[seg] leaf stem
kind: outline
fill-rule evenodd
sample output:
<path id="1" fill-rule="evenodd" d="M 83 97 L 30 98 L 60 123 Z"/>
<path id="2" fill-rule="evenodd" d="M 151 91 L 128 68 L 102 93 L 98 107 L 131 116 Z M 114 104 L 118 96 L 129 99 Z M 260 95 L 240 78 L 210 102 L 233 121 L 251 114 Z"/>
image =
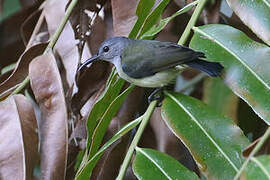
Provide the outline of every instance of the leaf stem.
<path id="1" fill-rule="evenodd" d="M 74 8 L 78 1 L 79 0 L 72 0 L 72 1 L 69 5 L 66 12 L 64 17 L 61 22 L 58 28 L 54 34 L 47 47 L 43 53 L 43 55 L 49 51 L 51 49 L 53 49 L 66 24 Z M 11 94 L 12 95 L 19 93 L 30 81 L 30 79 L 28 75 L 23 81 Z"/>
<path id="2" fill-rule="evenodd" d="M 60 24 L 58 28 L 54 34 L 44 53 L 46 53 L 49 49 L 53 49 L 63 30 L 72 12 L 72 11 L 76 5 L 78 1 L 79 0 L 72 0 L 72 1 L 69 5 L 66 11 L 65 15 Z"/>
<path id="3" fill-rule="evenodd" d="M 266 140 L 269 138 L 270 134 L 270 127 L 268 127 L 267 131 L 265 133 L 262 137 L 261 139 L 252 151 L 246 160 L 243 164 L 240 169 L 237 173 L 234 178 L 234 180 L 237 180 L 240 176 L 242 172 L 246 167 L 251 158 L 258 152 Z"/>
<path id="4" fill-rule="evenodd" d="M 201 11 L 202 11 L 205 4 L 208 0 L 200 0 L 193 13 L 190 20 L 189 21 L 179 41 L 178 40 L 178 44 L 183 45 L 187 40 L 190 34 L 192 28 L 195 24 L 200 15 Z"/>
<path id="5" fill-rule="evenodd" d="M 130 145 L 124 160 L 122 164 L 117 178 L 115 179 L 117 180 L 121 180 L 124 178 L 126 170 L 127 170 L 129 163 L 132 157 L 134 151 L 140 139 L 145 128 L 148 123 L 153 112 L 157 104 L 157 103 L 156 99 L 155 101 L 152 101 L 148 107 L 144 115 L 143 114 L 143 119 L 132 141 Z"/>

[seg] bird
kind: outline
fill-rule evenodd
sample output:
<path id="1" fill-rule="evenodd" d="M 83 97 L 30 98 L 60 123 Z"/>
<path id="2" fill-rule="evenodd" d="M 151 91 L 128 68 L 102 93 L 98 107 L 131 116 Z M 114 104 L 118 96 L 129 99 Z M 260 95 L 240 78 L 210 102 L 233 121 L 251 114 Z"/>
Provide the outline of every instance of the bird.
<path id="1" fill-rule="evenodd" d="M 197 51 L 185 46 L 183 46 L 173 42 L 165 42 L 154 40 L 138 40 L 125 37 L 113 37 L 104 41 L 100 46 L 97 54 L 93 55 L 90 59 L 86 60 L 78 69 L 79 72 L 89 64 L 95 61 L 100 60 L 110 62 L 115 66 L 118 74 L 121 78 L 137 86 L 152 88 L 161 88 L 170 84 L 179 74 L 187 66 L 201 71 L 213 77 L 217 77 L 221 74 L 223 67 L 220 63 L 206 61 L 204 53 Z"/>

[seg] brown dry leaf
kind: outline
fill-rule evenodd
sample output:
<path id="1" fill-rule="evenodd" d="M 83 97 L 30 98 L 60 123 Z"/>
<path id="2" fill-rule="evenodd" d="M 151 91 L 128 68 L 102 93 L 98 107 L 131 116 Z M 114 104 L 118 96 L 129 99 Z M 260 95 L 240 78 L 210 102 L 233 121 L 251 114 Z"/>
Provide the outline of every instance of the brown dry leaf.
<path id="1" fill-rule="evenodd" d="M 40 107 L 42 120 L 40 124 L 41 141 L 41 169 L 42 179 L 55 179 L 59 180 L 65 178 L 67 159 L 67 144 L 68 138 L 67 119 L 67 115 L 65 99 L 60 76 L 55 59 L 51 51 L 46 54 L 38 57 L 37 57 L 32 61 L 29 67 L 29 74 L 31 86 L 36 100 Z"/>
<path id="2" fill-rule="evenodd" d="M 221 0 L 215 0 L 214 2 L 210 2 L 210 1 L 206 4 L 206 8 L 203 11 L 202 16 L 203 14 L 203 19 L 205 24 L 214 24 L 219 23 L 220 15 L 219 11 L 220 13 Z"/>
<path id="3" fill-rule="evenodd" d="M 76 39 L 84 40 L 87 35 L 87 32 L 89 32 L 91 27 L 90 27 L 91 25 L 90 24 L 93 19 L 90 19 L 93 17 L 88 16 L 87 12 L 85 11 L 89 11 L 95 13 L 96 13 L 100 10 L 99 9 L 96 4 L 97 4 L 97 1 L 95 0 L 90 1 L 88 0 L 80 0 L 75 7 L 72 12 L 70 19 L 70 21 L 74 30 Z M 70 0 L 68 4 L 71 2 Z"/>
<path id="4" fill-rule="evenodd" d="M 185 4 L 189 3 L 186 1 L 188 0 L 174 0 L 174 3 L 180 7 L 181 7 L 181 8 L 185 6 Z"/>
<path id="5" fill-rule="evenodd" d="M 38 4 L 38 3 L 34 5 L 23 9 L 4 20 L 0 25 L 1 37 L 1 42 L 0 55 L 1 59 L 0 64 L 0 68 L 2 68 L 16 61 L 21 55 L 24 52 L 25 48 L 22 39 L 20 35 L 20 28 L 22 24 L 28 16 L 34 12 L 38 8 L 40 4 Z"/>
<path id="6" fill-rule="evenodd" d="M 41 54 L 42 54 L 45 49 L 47 45 L 47 43 L 41 43 L 43 44 L 38 44 L 26 50 L 19 59 L 14 70 L 10 76 L 4 81 L 0 84 L 0 97 L 2 98 L 10 94 L 12 90 L 13 90 L 27 77 L 28 73 L 28 68 L 29 64 L 32 60 L 32 59 Z"/>
<path id="7" fill-rule="evenodd" d="M 40 16 L 42 11 L 38 9 L 39 10 L 34 11 L 32 14 L 27 17 L 27 18 L 22 24 L 20 28 L 21 34 L 22 39 L 25 45 L 26 46 L 32 34 L 38 20 Z"/>
<path id="8" fill-rule="evenodd" d="M 97 28 L 96 22 L 99 17 L 98 14 L 102 8 L 106 1 L 106 0 L 101 1 L 93 0 L 92 1 L 86 0 L 79 0 L 77 4 L 72 12 L 70 19 L 73 29 L 75 33 L 75 39 L 77 39 L 80 41 L 78 45 L 79 53 L 81 56 L 85 43 L 85 41 L 89 39 L 90 36 L 94 37 L 96 37 L 92 35 L 93 31 L 93 28 Z M 106 28 L 102 28 L 100 27 L 98 35 L 99 37 L 99 33 L 103 35 L 102 31 L 106 30 Z M 99 45 L 99 41 L 96 42 L 96 44 Z M 97 39 L 100 39 L 98 36 Z"/>
<path id="9" fill-rule="evenodd" d="M 126 0 L 114 0 L 111 2 L 112 8 L 113 21 L 114 35 L 117 36 L 128 36 L 137 18 L 136 13 L 136 8 L 139 1 L 135 0 L 131 0 L 127 3 L 126 4 Z"/>
<path id="10" fill-rule="evenodd" d="M 94 98 L 98 94 L 98 91 L 102 90 L 105 84 L 111 69 L 108 63 L 102 62 L 97 62 L 92 64 L 89 68 L 85 68 L 85 71 L 81 72 L 80 72 L 76 75 L 79 77 L 76 77 L 77 81 L 78 92 L 73 96 L 72 101 L 72 107 L 74 113 L 78 114 L 78 113 L 82 107 L 86 102 L 93 94 Z M 94 22 L 92 26 L 91 27 L 91 31 L 90 36 L 87 37 L 87 42 L 90 48 L 92 53 L 93 53 L 97 52 L 98 48 L 103 41 L 105 40 L 106 36 L 106 25 L 104 21 L 101 17 L 97 16 L 94 20 Z"/>
<path id="11" fill-rule="evenodd" d="M 90 36 L 86 39 L 92 54 L 96 53 L 97 52 L 100 45 L 106 38 L 107 29 L 105 21 L 99 16 L 95 18 L 93 26 L 91 28 L 91 32 Z"/>
<path id="12" fill-rule="evenodd" d="M 58 40 L 54 49 L 58 52 L 60 56 L 66 72 L 66 78 L 68 83 L 69 87 L 71 87 L 75 80 L 75 76 L 79 62 L 79 55 L 77 46 L 78 42 L 75 38 L 75 37 L 71 24 L 68 22 L 65 26 L 65 27 Z M 47 0 L 45 3 L 44 8 L 45 18 L 47 22 L 47 25 L 50 36 L 52 37 L 59 26 L 59 25 L 65 14 L 65 10 L 66 4 L 69 2 L 66 0 L 59 1 L 51 0 Z M 86 59 L 90 57 L 90 53 L 89 53 L 86 48 L 85 52 L 81 58 Z"/>
<path id="13" fill-rule="evenodd" d="M 268 138 L 264 143 L 262 147 L 260 149 L 258 153 L 255 154 L 257 155 L 270 154 L 270 138 Z M 250 154 L 257 144 L 261 139 L 261 137 L 252 142 L 249 146 L 245 148 L 242 154 L 243 154 L 243 156 L 247 158 Z"/>
<path id="14" fill-rule="evenodd" d="M 110 72 L 109 65 L 108 63 L 100 62 L 96 62 L 91 65 L 91 67 L 86 69 L 86 71 L 81 73 L 78 79 L 79 79 L 77 83 L 78 88 L 78 92 L 72 97 L 71 105 L 73 112 L 77 113 L 78 115 L 80 110 L 90 97 L 100 90 L 102 86 L 106 84 L 106 81 L 108 76 Z"/>
<path id="15" fill-rule="evenodd" d="M 8 71 L 4 73 L 3 72 L 0 76 L 0 84 L 4 81 L 11 75 L 12 71 L 10 71 L 12 70 Z"/>
<path id="16" fill-rule="evenodd" d="M 38 137 L 36 132 L 37 124 L 33 108 L 31 104 L 24 96 L 20 95 L 15 95 L 5 100 L 0 103 L 0 136 L 1 134 L 0 149 L 1 154 L 0 157 L 0 179 L 4 180 L 15 179 L 25 180 L 28 179 L 32 179 L 33 173 L 34 168 L 38 160 Z"/>

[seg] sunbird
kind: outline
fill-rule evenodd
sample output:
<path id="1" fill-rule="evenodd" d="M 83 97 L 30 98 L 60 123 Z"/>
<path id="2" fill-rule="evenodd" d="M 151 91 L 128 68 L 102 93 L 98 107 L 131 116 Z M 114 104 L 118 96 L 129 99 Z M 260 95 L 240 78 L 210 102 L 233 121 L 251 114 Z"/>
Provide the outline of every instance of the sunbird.
<path id="1" fill-rule="evenodd" d="M 204 53 L 192 50 L 193 49 L 171 42 L 163 42 L 155 40 L 137 40 L 124 37 L 114 37 L 104 41 L 99 48 L 98 53 L 87 60 L 79 67 L 79 71 L 89 64 L 97 60 L 103 60 L 112 63 L 115 67 L 120 77 L 131 83 L 141 87 L 158 88 L 163 87 L 171 83 L 183 69 L 184 67 L 188 66 L 206 73 L 210 76 L 215 77 L 219 76 L 223 68 L 222 64 L 215 62 L 209 62 L 202 59 L 205 58 Z"/>

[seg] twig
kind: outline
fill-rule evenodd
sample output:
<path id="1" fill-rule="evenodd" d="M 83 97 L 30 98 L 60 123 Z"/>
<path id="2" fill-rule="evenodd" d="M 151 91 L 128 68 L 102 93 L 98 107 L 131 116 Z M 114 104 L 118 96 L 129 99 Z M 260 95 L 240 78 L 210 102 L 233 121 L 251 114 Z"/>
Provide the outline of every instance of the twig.
<path id="1" fill-rule="evenodd" d="M 43 54 L 47 53 L 50 49 L 53 49 L 62 32 L 64 28 L 66 23 L 67 23 L 68 19 L 71 14 L 71 13 L 78 1 L 79 0 L 72 0 L 72 1 L 69 5 L 66 12 L 64 17 L 55 33 L 52 38 L 50 42 L 47 47 L 43 53 Z M 12 95 L 19 93 L 19 92 L 29 83 L 30 79 L 28 75 L 24 80 L 11 94 Z"/>
<path id="2" fill-rule="evenodd" d="M 148 107 L 148 108 L 140 125 L 130 146 L 124 160 L 122 165 L 121 166 L 118 176 L 116 179 L 117 180 L 121 180 L 124 178 L 125 174 L 126 171 L 132 157 L 134 150 L 135 149 L 142 134 L 157 104 L 157 101 L 152 101 Z M 205 3 L 208 0 L 201 0 L 197 6 L 187 26 L 178 43 L 180 44 L 184 44 L 186 41 L 190 33 L 192 27 L 193 27 L 197 20 L 203 8 Z"/>
<path id="3" fill-rule="evenodd" d="M 153 112 L 157 104 L 157 103 L 156 99 L 155 101 L 152 101 L 148 107 L 144 115 L 143 114 L 143 119 L 132 141 L 130 145 L 124 160 L 122 165 L 121 166 L 118 176 L 116 179 L 117 180 L 121 180 L 124 178 L 125 174 L 126 171 L 132 157 L 134 151 L 140 139 L 145 128 L 148 123 Z"/>
<path id="4" fill-rule="evenodd" d="M 253 156 L 258 152 L 266 140 L 269 138 L 270 134 L 270 128 L 269 126 L 267 130 L 264 134 L 261 139 L 252 151 L 246 160 L 243 164 L 240 169 L 237 173 L 234 178 L 234 180 L 237 180 L 240 176 L 242 172 L 246 167 L 248 164 L 248 163 Z"/>
<path id="5" fill-rule="evenodd" d="M 200 15 L 201 11 L 202 11 L 205 4 L 208 0 L 200 0 L 200 1 L 196 7 L 196 8 L 193 13 L 190 20 L 187 25 L 179 41 L 178 40 L 178 44 L 182 45 L 186 42 L 188 38 L 192 28 L 195 24 L 197 20 Z"/>

